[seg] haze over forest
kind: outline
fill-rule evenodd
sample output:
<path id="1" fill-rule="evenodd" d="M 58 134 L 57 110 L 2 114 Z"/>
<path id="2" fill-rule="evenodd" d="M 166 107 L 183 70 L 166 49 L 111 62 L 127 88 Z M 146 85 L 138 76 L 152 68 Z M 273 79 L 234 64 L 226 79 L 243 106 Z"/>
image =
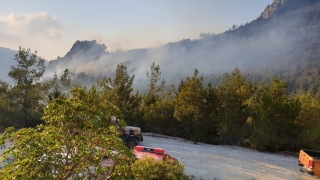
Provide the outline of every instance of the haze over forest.
<path id="1" fill-rule="evenodd" d="M 254 74 L 254 78 L 250 75 L 246 77 L 254 81 L 269 80 L 274 76 L 278 76 L 293 84 L 291 88 L 304 87 L 306 82 L 302 80 L 300 84 L 297 78 L 294 83 L 291 77 L 297 77 L 306 69 L 316 68 L 314 59 L 319 57 L 319 44 L 320 34 L 318 30 L 320 23 L 320 9 L 319 0 L 293 0 L 289 1 L 281 0 L 275 0 L 271 5 L 267 6 L 260 16 L 250 22 L 243 22 L 243 24 L 235 24 L 227 31 L 219 34 L 205 33 L 200 34 L 199 39 L 186 39 L 176 42 L 169 42 L 161 47 L 155 48 L 134 49 L 123 51 L 109 51 L 107 46 L 100 44 L 95 41 L 76 41 L 68 53 L 64 56 L 50 61 L 43 78 L 45 80 L 52 79 L 54 73 L 57 73 L 59 77 L 67 67 L 72 72 L 74 81 L 88 86 L 98 78 L 114 76 L 117 65 L 123 63 L 127 68 L 130 75 L 135 75 L 134 85 L 135 89 L 146 88 L 148 82 L 146 72 L 150 70 L 150 66 L 154 63 L 159 66 L 162 73 L 160 78 L 165 79 L 167 86 L 172 83 L 177 84 L 187 76 L 191 76 L 196 68 L 205 78 L 205 83 L 210 83 L 217 84 L 221 79 L 221 75 L 226 72 L 230 72 L 237 67 L 242 73 L 249 74 Z M 306 61 L 309 65 L 304 65 L 304 70 L 300 68 Z M 2 70 L 1 79 L 5 76 Z M 12 55 L 12 51 L 0 49 L 3 51 L 9 51 Z M 0 57 L 8 59 L 9 56 Z M 312 83 L 320 83 L 318 82 L 307 82 Z M 1 67 L 8 67 L 9 65 Z M 5 78 L 2 80 L 9 80 Z"/>
<path id="2" fill-rule="evenodd" d="M 8 72 L 16 84 L 9 86 L 6 82 L 0 81 L 0 123 L 4 127 L 33 127 L 42 123 L 44 117 L 68 128 L 80 127 L 89 119 L 97 125 L 101 123 L 107 123 L 110 116 L 114 116 L 115 112 L 107 109 L 119 108 L 119 112 L 116 116 L 124 119 L 127 125 L 139 125 L 143 132 L 151 132 L 180 137 L 197 142 L 238 145 L 264 151 L 296 151 L 300 149 L 320 149 L 320 143 L 320 60 L 320 0 L 274 0 L 272 4 L 268 5 L 259 16 L 250 22 L 232 25 L 229 30 L 219 34 L 201 33 L 198 39 L 182 39 L 176 42 L 168 42 L 159 47 L 112 51 L 104 44 L 98 43 L 98 40 L 77 40 L 65 55 L 49 61 L 44 69 L 44 59 L 26 58 L 30 50 L 20 49 L 17 57 L 18 63 L 13 61 L 14 51 L 1 47 L 1 72 Z M 72 126 L 62 123 L 61 117 L 71 118 Z M 101 105 L 102 110 L 93 114 L 91 106 Z M 69 112 L 65 107 L 76 108 L 74 112 Z M 9 65 L 18 65 L 10 71 Z M 51 107 L 53 115 L 46 114 Z M 163 78 L 166 82 L 165 86 L 160 82 Z M 172 89 L 171 83 L 175 84 L 176 89 Z M 157 64 L 162 74 L 159 76 Z M 153 75 L 147 77 L 147 71 Z M 1 78 L 8 77 L 1 73 Z M 89 113 L 93 118 L 86 118 Z M 59 105 L 61 111 L 55 109 Z M 111 113 L 105 115 L 106 110 Z M 72 131 L 66 130 L 66 134 Z M 6 58 L 3 62 L 2 57 Z"/>

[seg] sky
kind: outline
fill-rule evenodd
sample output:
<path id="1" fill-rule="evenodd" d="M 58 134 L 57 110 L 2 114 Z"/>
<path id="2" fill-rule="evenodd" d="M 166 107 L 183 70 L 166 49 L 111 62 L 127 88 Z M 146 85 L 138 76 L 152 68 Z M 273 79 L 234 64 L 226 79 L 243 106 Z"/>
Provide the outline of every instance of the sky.
<path id="1" fill-rule="evenodd" d="M 201 33 L 221 33 L 232 27 L 233 24 L 240 25 L 255 19 L 261 14 L 267 5 L 272 3 L 274 0 L 89 0 L 0 0 L 0 47 L 6 47 L 17 51 L 19 47 L 30 48 L 33 53 L 36 49 L 38 55 L 48 60 L 56 59 L 58 56 L 63 57 L 77 40 L 96 40 L 98 43 L 107 45 L 107 51 L 126 50 L 142 48 L 158 47 L 170 42 L 176 42 L 186 38 L 194 39 L 198 39 Z"/>

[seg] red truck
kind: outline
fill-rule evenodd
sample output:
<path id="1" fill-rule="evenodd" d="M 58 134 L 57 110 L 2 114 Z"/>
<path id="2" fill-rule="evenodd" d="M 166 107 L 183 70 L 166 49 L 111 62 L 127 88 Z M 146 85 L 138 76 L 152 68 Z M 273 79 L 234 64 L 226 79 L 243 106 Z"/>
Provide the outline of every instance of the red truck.
<path id="1" fill-rule="evenodd" d="M 162 148 L 156 148 L 140 146 L 135 146 L 133 150 L 133 153 L 136 155 L 137 159 L 141 159 L 141 158 L 146 156 L 154 158 L 157 161 L 169 159 L 171 159 L 177 162 L 178 162 L 178 160 L 165 153 L 165 150 Z"/>
<path id="2" fill-rule="evenodd" d="M 320 151 L 311 150 L 305 149 L 301 149 L 299 155 L 298 165 L 301 166 L 300 171 L 308 174 L 314 176 L 316 176 L 320 177 Z"/>

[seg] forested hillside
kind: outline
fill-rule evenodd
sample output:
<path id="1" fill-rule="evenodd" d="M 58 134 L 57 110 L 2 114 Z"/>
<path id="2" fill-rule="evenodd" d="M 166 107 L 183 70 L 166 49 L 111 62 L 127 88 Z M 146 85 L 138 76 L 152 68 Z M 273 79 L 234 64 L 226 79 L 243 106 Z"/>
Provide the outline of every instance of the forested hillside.
<path id="1" fill-rule="evenodd" d="M 12 88 L 5 82 L 0 82 L 0 122 L 3 127 L 13 126 L 18 127 L 32 127 L 42 122 L 43 108 L 49 103 L 71 98 L 70 90 L 81 89 L 99 102 L 105 100 L 121 109 L 121 117 L 130 125 L 138 124 L 144 132 L 152 132 L 185 138 L 198 142 L 217 144 L 233 144 L 265 151 L 280 151 L 285 150 L 296 151 L 302 148 L 320 149 L 320 6 L 319 1 L 301 1 L 300 6 L 293 6 L 285 0 L 276 0 L 257 19 L 244 25 L 234 25 L 227 31 L 221 34 L 201 35 L 202 39 L 193 40 L 187 39 L 177 42 L 169 43 L 158 48 L 108 52 L 106 46 L 98 44 L 94 41 L 77 41 L 66 55 L 50 62 L 49 67 L 44 67 L 43 60 L 35 55 L 25 56 L 31 51 L 23 49 L 19 49 L 17 65 L 8 74 L 16 83 Z M 29 67 L 24 70 L 17 67 Z"/>
<path id="2" fill-rule="evenodd" d="M 62 100 L 72 99 L 72 92 L 81 90 L 91 98 L 98 102 L 106 101 L 108 105 L 119 108 L 122 113 L 116 113 L 118 117 L 125 120 L 128 125 L 139 125 L 144 132 L 152 132 L 185 138 L 196 142 L 204 142 L 214 144 L 230 144 L 243 146 L 265 151 L 281 151 L 285 150 L 296 151 L 302 148 L 320 149 L 320 94 L 311 91 L 305 92 L 300 91 L 290 95 L 286 94 L 287 86 L 285 82 L 276 77 L 270 82 L 261 82 L 257 85 L 244 79 L 237 67 L 230 73 L 225 73 L 217 86 L 210 84 L 204 85 L 204 77 L 199 75 L 199 71 L 195 68 L 193 76 L 189 76 L 182 80 L 177 87 L 172 85 L 169 90 L 165 90 L 165 81 L 161 79 L 161 74 L 160 66 L 153 63 L 147 74 L 149 81 L 146 93 L 133 92 L 133 86 L 134 75 L 130 76 L 125 65 L 121 64 L 117 66 L 115 77 L 104 78 L 87 88 L 74 83 L 67 69 L 60 78 L 56 75 L 49 83 L 39 83 L 39 79 L 43 74 L 44 67 L 43 60 L 37 59 L 35 54 L 27 58 L 28 50 L 21 49 L 18 56 L 20 60 L 18 66 L 26 67 L 28 71 L 18 68 L 13 68 L 9 74 L 17 84 L 12 88 L 4 82 L 0 82 L 0 122 L 2 127 L 14 126 L 18 128 L 25 127 L 32 127 L 42 122 L 43 109 L 47 104 L 58 103 Z M 80 110 L 85 114 L 92 114 L 93 109 L 89 108 Z M 62 86 L 68 92 L 61 92 Z"/>
<path id="3" fill-rule="evenodd" d="M 134 87 L 139 90 L 145 92 L 146 89 L 141 89 L 138 87 L 145 87 L 147 80 L 145 74 L 147 68 L 151 66 L 153 62 L 161 66 L 164 78 L 168 85 L 172 83 L 177 84 L 187 76 L 190 76 L 196 67 L 204 77 L 206 83 L 212 83 L 216 85 L 220 80 L 221 75 L 225 72 L 230 72 L 237 67 L 244 73 L 246 78 L 256 83 L 260 81 L 271 81 L 275 75 L 288 82 L 288 91 L 292 91 L 300 88 L 306 90 L 311 86 L 315 90 L 320 86 L 319 81 L 319 56 L 320 48 L 319 44 L 320 34 L 318 30 L 320 27 L 320 6 L 319 1 L 302 1 L 295 6 L 295 1 L 276 1 L 262 13 L 262 15 L 256 19 L 243 25 L 234 25 L 226 32 L 219 34 L 208 34 L 199 39 L 194 40 L 186 39 L 179 42 L 171 42 L 158 48 L 141 49 L 113 52 L 108 52 L 106 45 L 100 45 L 93 41 L 77 41 L 66 56 L 51 61 L 44 76 L 51 78 L 53 73 L 56 72 L 61 75 L 66 67 L 74 74 L 74 80 L 78 79 L 80 83 L 87 84 L 92 79 L 113 76 L 117 65 L 123 63 L 128 68 L 128 72 L 135 75 Z"/>

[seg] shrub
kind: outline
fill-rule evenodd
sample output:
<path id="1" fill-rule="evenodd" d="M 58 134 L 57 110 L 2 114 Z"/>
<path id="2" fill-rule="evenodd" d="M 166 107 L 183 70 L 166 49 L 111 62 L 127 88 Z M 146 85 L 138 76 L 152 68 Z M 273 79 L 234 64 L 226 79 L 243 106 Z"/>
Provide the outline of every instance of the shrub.
<path id="1" fill-rule="evenodd" d="M 188 180 L 189 178 L 184 172 L 184 165 L 175 161 L 168 159 L 166 161 L 160 160 L 162 161 L 157 161 L 150 157 L 143 157 L 143 158 L 134 162 L 131 169 L 133 174 L 134 175 L 136 180 Z"/>

